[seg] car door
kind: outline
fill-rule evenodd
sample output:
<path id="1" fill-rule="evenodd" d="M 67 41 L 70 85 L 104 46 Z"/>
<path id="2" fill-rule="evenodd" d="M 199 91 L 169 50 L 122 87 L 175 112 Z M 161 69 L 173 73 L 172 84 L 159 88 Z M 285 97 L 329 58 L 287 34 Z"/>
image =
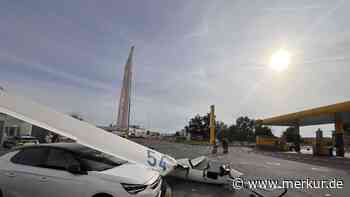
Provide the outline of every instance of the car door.
<path id="1" fill-rule="evenodd" d="M 47 159 L 44 165 L 46 167 L 40 169 L 40 174 L 42 174 L 40 181 L 40 187 L 45 189 L 38 191 L 40 192 L 36 195 L 45 197 L 50 196 L 50 197 L 77 196 L 86 196 L 89 189 L 88 185 L 88 179 L 87 175 L 79 174 L 73 174 L 67 171 L 68 166 L 73 164 L 80 165 L 79 161 L 76 159 L 72 153 L 63 149 L 55 148 L 49 148 Z"/>
<path id="2" fill-rule="evenodd" d="M 11 164 L 8 170 L 5 174 L 5 176 L 7 179 L 7 185 L 5 189 L 9 196 L 14 197 L 21 197 L 36 196 L 36 191 L 40 189 L 38 183 L 40 176 L 38 173 L 39 166 L 42 164 L 46 157 L 47 152 L 47 148 L 27 148 L 18 152 L 15 156 L 11 158 Z"/>

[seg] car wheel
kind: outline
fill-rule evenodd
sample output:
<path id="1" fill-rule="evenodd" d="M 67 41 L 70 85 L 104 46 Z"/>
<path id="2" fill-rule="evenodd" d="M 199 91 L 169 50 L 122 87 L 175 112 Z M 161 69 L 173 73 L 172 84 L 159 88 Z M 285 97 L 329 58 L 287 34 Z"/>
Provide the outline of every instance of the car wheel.
<path id="1" fill-rule="evenodd" d="M 3 194 L 1 188 L 0 191 L 0 197 L 3 197 Z"/>
<path id="2" fill-rule="evenodd" d="M 112 197 L 114 196 L 104 193 L 99 193 L 101 194 L 97 194 L 92 197 Z M 1 197 L 1 196 L 0 195 L 0 197 Z"/>

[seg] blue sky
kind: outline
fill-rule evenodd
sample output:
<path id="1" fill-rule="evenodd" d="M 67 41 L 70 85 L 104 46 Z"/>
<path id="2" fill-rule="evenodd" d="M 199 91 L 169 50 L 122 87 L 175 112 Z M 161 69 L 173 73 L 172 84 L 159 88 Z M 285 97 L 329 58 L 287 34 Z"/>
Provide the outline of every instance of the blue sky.
<path id="1" fill-rule="evenodd" d="M 38 1 L 18 1 L 2 0 L 0 4 L 0 84 L 8 90 L 31 98 L 65 113 L 76 112 L 82 114 L 87 120 L 96 124 L 108 124 L 116 119 L 116 111 L 122 77 L 122 71 L 130 46 L 135 45 L 134 67 L 135 81 L 132 115 L 132 122 L 167 132 L 172 132 L 182 128 L 191 116 L 197 113 L 207 113 L 210 104 L 216 104 L 218 118 L 230 124 L 240 115 L 247 115 L 253 118 L 266 117 L 318 106 L 349 100 L 350 93 L 347 81 L 349 73 L 350 26 L 348 22 L 350 2 L 342 0 L 295 1 L 261 0 L 240 1 L 222 0 L 213 1 L 205 0 L 158 0 L 140 1 L 136 0 L 124 1 L 113 0 L 98 1 L 86 0 Z M 282 48 L 292 53 L 290 69 L 279 73 L 269 70 L 268 62 L 272 53 Z M 307 128 L 302 130 L 306 136 L 313 135 L 314 128 Z"/>

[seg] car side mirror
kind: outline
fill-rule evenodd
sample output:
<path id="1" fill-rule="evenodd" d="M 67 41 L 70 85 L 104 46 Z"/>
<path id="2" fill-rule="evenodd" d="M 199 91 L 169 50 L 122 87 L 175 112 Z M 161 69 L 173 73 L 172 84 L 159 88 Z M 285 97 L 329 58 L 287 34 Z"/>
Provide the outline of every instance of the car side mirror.
<path id="1" fill-rule="evenodd" d="M 68 166 L 67 171 L 73 174 L 87 174 L 86 172 L 81 169 L 80 165 L 73 164 L 73 165 Z"/>

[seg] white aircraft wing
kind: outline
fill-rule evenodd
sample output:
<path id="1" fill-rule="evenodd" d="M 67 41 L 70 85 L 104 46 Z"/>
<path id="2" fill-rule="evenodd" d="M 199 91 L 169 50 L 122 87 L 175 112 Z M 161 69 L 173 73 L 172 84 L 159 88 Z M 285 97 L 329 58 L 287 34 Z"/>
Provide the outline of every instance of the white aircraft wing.
<path id="1" fill-rule="evenodd" d="M 60 113 L 24 98 L 0 90 L 0 112 L 43 128 L 72 139 L 83 145 L 117 157 L 133 163 L 136 163 L 145 165 L 160 172 L 160 174 L 165 175 L 172 171 L 177 164 L 176 160 L 168 156 L 113 134 L 82 121 L 77 120 L 67 115 Z"/>

